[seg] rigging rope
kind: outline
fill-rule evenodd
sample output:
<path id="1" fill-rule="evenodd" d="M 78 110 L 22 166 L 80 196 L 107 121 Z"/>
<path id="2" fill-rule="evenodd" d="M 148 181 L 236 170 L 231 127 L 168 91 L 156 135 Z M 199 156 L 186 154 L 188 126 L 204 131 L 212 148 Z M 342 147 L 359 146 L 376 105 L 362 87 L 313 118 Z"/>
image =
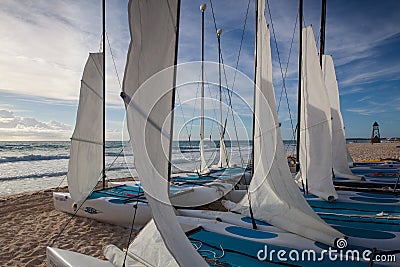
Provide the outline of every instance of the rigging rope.
<path id="1" fill-rule="evenodd" d="M 224 247 L 224 254 L 225 254 L 229 253 L 238 255 L 242 257 L 247 257 L 251 259 L 259 260 L 256 256 L 250 253 Z M 201 241 L 193 237 L 190 236 L 188 237 L 191 242 L 198 242 L 203 245 L 205 245 L 213 249 L 221 249 L 221 245 L 219 243 L 219 247 L 218 247 L 211 242 Z M 278 265 L 287 266 L 299 266 L 290 263 L 279 261 L 281 262 L 273 262 Z M 232 266 L 227 264 L 229 264 L 230 263 L 226 263 L 226 265 L 219 265 L 224 263 L 225 262 L 213 261 L 211 266 L 214 266 L 218 264 L 218 266 Z M 265 262 L 272 262 L 269 260 L 267 258 Z M 195 248 L 196 250 L 196 246 L 194 246 Z"/>
<path id="2" fill-rule="evenodd" d="M 122 87 L 119 75 L 117 69 L 116 65 L 115 60 L 111 46 L 108 36 L 107 32 L 106 35 L 106 36 L 108 44 L 110 51 L 110 52 L 112 59 L 114 67 L 117 77 L 120 88 L 122 91 Z"/>
<path id="3" fill-rule="evenodd" d="M 77 213 L 86 201 L 89 196 L 94 192 L 97 185 L 100 180 L 101 182 L 103 170 L 101 170 L 98 180 L 96 184 L 92 189 L 88 195 L 79 206 L 80 207 L 76 207 L 76 209 L 67 222 L 58 234 L 51 242 L 49 246 L 52 246 L 58 239 L 64 231 L 73 218 L 75 217 Z M 120 152 L 117 155 L 113 162 L 108 166 L 107 171 L 109 171 L 115 162 L 117 158 L 121 155 L 126 145 L 130 143 L 130 141 L 128 141 L 122 148 Z M 67 176 L 66 174 L 57 188 L 54 190 L 58 190 L 62 183 L 65 179 Z"/>
<path id="4" fill-rule="evenodd" d="M 195 98 L 195 100 L 193 108 L 192 118 L 194 118 L 196 110 L 197 103 L 199 91 L 200 91 L 200 84 L 198 81 L 197 86 Z M 189 133 L 190 131 L 189 140 L 190 142 L 190 138 L 192 134 L 193 126 L 193 120 L 191 120 L 190 124 L 190 128 Z M 200 78 L 200 73 L 199 75 L 199 80 Z"/>
<path id="5" fill-rule="evenodd" d="M 233 121 L 235 130 L 237 144 L 238 144 L 240 158 L 241 160 L 241 164 L 242 170 L 244 167 L 244 162 L 241 151 L 237 130 L 235 116 L 234 116 L 230 92 L 228 90 L 229 101 L 229 105 L 232 116 Z M 257 229 L 257 227 L 254 218 L 251 204 L 250 195 L 248 189 L 247 181 L 245 181 L 246 185 L 246 190 L 248 198 L 249 204 L 249 209 L 252 221 L 253 229 Z M 221 50 L 219 57 L 221 58 L 221 62 L 223 67 L 226 84 L 226 88 L 229 88 L 227 80 L 225 68 L 223 60 L 222 52 Z M 212 13 L 214 24 L 215 29 L 217 32 L 217 29 L 214 11 L 212 3 L 212 0 L 210 0 L 210 2 Z M 245 27 L 246 24 L 244 24 L 244 28 L 242 32 L 241 46 L 242 44 Z M 245 21 L 247 21 L 248 12 L 247 8 L 246 14 Z M 235 70 L 235 75 L 237 71 L 237 67 Z M 237 64 L 238 64 L 239 58 L 238 56 Z M 224 132 L 226 128 L 226 122 L 225 125 Z M 231 92 L 233 93 L 233 86 Z M 245 172 L 243 173 L 244 177 L 245 177 Z M 228 117 L 229 116 L 226 116 L 226 121 Z M 248 2 L 248 6 L 249 8 L 249 4 Z M 228 111 L 229 113 L 229 108 Z"/>
<path id="6" fill-rule="evenodd" d="M 241 52 L 242 47 L 244 38 L 245 30 L 246 28 L 248 15 L 250 3 L 251 1 L 249 0 L 247 6 L 246 12 L 243 29 L 242 30 L 241 39 L 239 49 L 236 63 L 234 76 L 233 79 L 232 88 L 234 88 L 238 66 L 240 58 Z"/>
<path id="7" fill-rule="evenodd" d="M 216 113 L 215 109 L 216 110 L 215 102 L 213 101 L 211 101 L 213 106 L 214 119 L 217 121 L 218 121 Z M 212 96 L 212 95 L 209 82 L 206 83 L 206 84 L 208 88 L 210 96 L 211 98 Z M 214 123 L 211 124 L 210 137 L 211 137 L 213 131 L 214 125 Z M 206 80 L 208 80 L 207 77 L 206 72 L 205 75 Z M 217 96 L 214 98 L 217 99 Z M 217 94 L 218 96 L 218 93 Z"/>
<path id="8" fill-rule="evenodd" d="M 125 264 L 128 252 L 130 242 L 131 242 L 132 235 L 134 227 L 135 221 L 136 216 L 138 207 L 140 194 L 141 186 L 138 186 L 138 192 L 136 198 L 136 204 L 133 206 L 134 210 L 134 215 L 132 221 L 129 238 L 128 239 L 127 245 L 124 257 L 123 265 L 121 266 L 125 267 Z"/>
<path id="9" fill-rule="evenodd" d="M 282 95 L 283 91 L 285 93 L 286 101 L 288 109 L 291 126 L 292 130 L 293 140 L 295 140 L 295 128 L 293 124 L 292 114 L 291 111 L 288 98 L 286 84 L 286 80 L 289 62 L 290 62 L 290 58 L 296 30 L 297 27 L 298 13 L 297 14 L 293 31 L 290 48 L 289 51 L 288 59 L 286 64 L 285 73 L 283 71 L 280 55 L 280 54 L 277 42 L 277 38 L 275 33 L 274 26 L 269 2 L 268 0 L 266 1 L 270 20 L 271 21 L 271 25 L 275 47 L 276 48 L 279 65 L 282 79 L 282 88 L 279 101 L 278 103 L 277 112 L 279 113 Z"/>
<path id="10" fill-rule="evenodd" d="M 179 90 L 175 90 L 176 92 L 177 97 L 179 104 L 183 119 L 184 123 L 185 124 L 183 124 L 187 134 L 188 138 L 191 138 L 188 136 L 190 136 L 188 128 L 186 126 L 186 120 L 183 109 L 182 104 L 179 93 Z"/>
<path id="11" fill-rule="evenodd" d="M 232 119 L 234 124 L 235 131 L 237 144 L 238 144 L 239 154 L 240 159 L 242 168 L 244 168 L 244 160 L 242 154 L 238 136 L 236 122 L 235 117 L 233 111 L 232 103 L 231 94 L 233 94 L 233 88 L 232 86 L 231 93 L 228 89 L 228 95 L 229 105 L 230 109 L 228 109 L 228 113 L 226 114 L 228 115 L 230 110 L 231 111 L 232 115 Z M 249 4 L 248 2 L 245 19 L 244 27 L 242 31 L 242 35 L 238 58 L 237 61 L 237 66 L 240 58 L 240 53 L 244 37 L 245 28 L 248 14 Z M 223 68 L 224 75 L 226 86 L 226 88 L 229 88 L 226 73 L 223 57 L 222 52 L 221 50 L 220 58 L 221 56 L 221 61 Z M 217 32 L 217 26 L 213 7 L 212 0 L 210 0 L 210 3 L 213 19 L 215 31 Z M 226 118 L 224 128 L 224 132 L 225 134 L 226 124 L 228 116 L 226 116 Z M 236 67 L 235 71 L 235 75 L 236 75 L 237 69 Z"/>

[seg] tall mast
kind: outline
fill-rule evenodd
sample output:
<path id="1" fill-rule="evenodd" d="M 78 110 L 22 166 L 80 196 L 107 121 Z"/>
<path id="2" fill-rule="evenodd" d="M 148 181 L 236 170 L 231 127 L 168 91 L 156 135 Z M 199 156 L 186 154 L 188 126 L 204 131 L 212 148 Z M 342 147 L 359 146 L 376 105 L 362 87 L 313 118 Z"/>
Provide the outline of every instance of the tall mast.
<path id="1" fill-rule="evenodd" d="M 203 146 L 204 138 L 204 13 L 206 9 L 206 4 L 201 4 L 200 9 L 202 13 L 202 31 L 201 58 L 201 104 L 200 133 L 200 142 L 201 142 L 200 146 Z M 205 166 L 202 166 L 203 162 L 201 160 L 200 167 L 200 172 L 202 172 L 202 171 Z M 201 155 L 201 159 L 203 159 L 203 155 Z"/>
<path id="2" fill-rule="evenodd" d="M 300 131 L 301 109 L 301 98 L 302 96 L 301 91 L 302 69 L 302 32 L 303 10 L 303 0 L 299 0 L 299 56 L 298 63 L 299 61 L 298 68 L 298 110 L 297 127 L 296 158 L 297 158 L 296 163 L 296 171 L 297 173 L 300 169 Z M 307 179 L 306 182 L 306 191 L 308 191 L 307 184 Z"/>
<path id="3" fill-rule="evenodd" d="M 258 0 L 256 0 L 255 3 L 255 28 L 254 57 L 254 85 L 253 104 L 253 110 L 254 108 L 253 115 L 253 120 L 252 139 L 252 148 L 251 161 L 252 165 L 251 172 L 251 177 L 254 173 L 254 143 L 255 123 L 256 122 L 255 115 L 255 111 L 254 106 L 255 108 L 256 94 L 257 86 L 256 82 L 257 68 L 257 44 L 258 24 Z"/>
<path id="4" fill-rule="evenodd" d="M 171 116 L 170 137 L 169 155 L 168 164 L 168 180 L 170 179 L 171 175 L 171 169 L 172 163 L 171 165 L 172 157 L 172 148 L 173 136 L 174 114 L 175 103 L 176 83 L 177 70 L 178 56 L 178 47 L 179 35 L 180 13 L 180 8 L 181 2 L 182 1 L 178 0 L 177 7 L 177 17 L 175 31 L 176 29 L 175 50 L 174 66 L 173 87 L 172 93 L 171 110 Z"/>
<path id="5" fill-rule="evenodd" d="M 258 44 L 257 46 L 258 40 L 258 0 L 256 0 L 255 3 L 255 32 L 254 53 L 254 84 L 253 105 L 253 122 L 252 143 L 252 149 L 251 160 L 252 164 L 251 175 L 252 177 L 254 173 L 255 164 L 254 159 L 254 143 L 255 125 L 256 121 L 255 114 L 256 96 L 257 88 L 257 81 L 256 83 L 257 76 L 257 52 Z M 256 225 L 255 221 L 251 204 L 250 192 L 248 191 L 248 187 L 246 186 L 247 195 L 248 197 L 249 207 L 249 211 L 251 216 L 253 229 L 257 229 L 257 225 Z"/>
<path id="6" fill-rule="evenodd" d="M 322 0 L 321 19 L 320 38 L 320 65 L 322 69 L 322 56 L 324 55 L 325 47 L 325 35 L 326 17 L 326 0 Z"/>
<path id="7" fill-rule="evenodd" d="M 106 143 L 105 138 L 106 140 L 105 134 L 106 128 L 105 124 L 106 98 L 106 77 L 105 56 L 105 42 L 106 38 L 105 33 L 106 35 L 105 26 L 105 22 L 106 24 L 105 17 L 105 0 L 103 0 L 102 3 L 102 31 L 103 41 L 102 39 L 103 45 L 102 43 L 103 49 L 103 100 L 103 130 L 102 128 L 103 134 L 103 156 L 102 177 L 102 184 L 103 190 L 106 186 L 105 181 L 106 176 L 105 167 L 105 147 Z"/>
<path id="8" fill-rule="evenodd" d="M 218 29 L 217 31 L 218 49 L 218 54 L 219 74 L 219 88 L 220 114 L 220 156 L 220 160 L 222 157 L 222 153 L 224 153 L 225 152 L 221 150 L 222 146 L 223 138 L 223 130 L 222 111 L 222 95 L 221 76 L 221 53 L 220 40 L 220 36 L 222 33 L 222 29 Z M 218 167 L 222 167 L 224 162 L 220 161 L 221 166 Z"/>

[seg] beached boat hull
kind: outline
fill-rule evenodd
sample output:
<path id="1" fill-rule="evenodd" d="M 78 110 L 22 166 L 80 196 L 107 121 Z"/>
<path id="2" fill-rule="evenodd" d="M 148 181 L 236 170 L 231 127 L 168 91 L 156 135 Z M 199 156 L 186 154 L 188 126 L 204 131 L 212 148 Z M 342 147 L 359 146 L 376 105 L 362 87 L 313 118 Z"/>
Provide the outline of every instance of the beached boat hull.
<path id="1" fill-rule="evenodd" d="M 111 196 L 105 196 L 86 200 L 81 206 L 78 211 L 76 206 L 69 193 L 55 192 L 53 195 L 55 209 L 82 217 L 84 217 L 115 225 L 120 225 L 126 227 L 130 226 L 133 222 L 135 207 L 136 205 L 137 209 L 134 224 L 138 226 L 143 226 L 151 219 L 151 210 L 147 203 L 148 202 L 137 202 L 134 200 L 131 202 L 125 203 L 119 198 Z"/>
<path id="2" fill-rule="evenodd" d="M 57 192 L 53 193 L 53 197 L 55 209 L 79 216 L 94 219 L 98 221 L 117 225 L 130 226 L 134 220 L 134 225 L 142 226 L 148 222 L 151 218 L 151 211 L 139 182 L 135 181 L 129 182 L 109 182 L 109 188 L 95 191 L 86 199 L 80 207 L 74 203 L 69 193 L 63 192 Z M 193 174 L 182 174 L 175 176 L 175 180 L 174 184 L 170 186 L 171 202 L 175 207 L 197 207 L 209 204 L 221 198 L 234 188 L 235 184 L 242 178 L 244 172 L 237 168 L 220 173 L 216 172 L 208 176 L 200 176 Z"/>
<path id="3" fill-rule="evenodd" d="M 75 252 L 70 251 L 51 247 L 46 247 L 46 257 L 47 257 L 46 261 L 48 267 L 70 267 L 74 266 L 97 267 L 116 267 L 108 261 L 101 260 L 93 257 Z"/>
<path id="4" fill-rule="evenodd" d="M 321 257 L 330 247 L 285 231 L 260 221 L 256 221 L 258 229 L 253 231 L 250 218 L 241 215 L 228 212 L 224 212 L 193 210 L 179 210 L 181 216 L 177 217 L 179 222 L 194 229 L 186 233 L 189 239 L 201 254 L 213 265 L 226 264 L 241 266 L 277 266 L 291 264 L 309 266 L 337 266 L 340 249 L 332 254 L 337 256 L 335 261 L 328 257 Z M 93 258 L 82 254 L 54 248 L 47 248 L 47 258 L 48 266 L 115 266 L 108 262 Z M 376 248 L 379 241 L 373 238 L 364 240 L 365 247 L 359 246 L 362 239 L 350 237 L 348 241 L 348 246 L 342 255 L 353 257 L 351 253 L 345 254 L 349 250 L 356 250 L 361 253 L 369 248 L 372 239 Z M 287 259 L 283 261 L 275 257 L 270 261 L 267 252 L 284 250 Z M 366 266 L 367 262 L 361 258 L 361 262 L 354 259 L 345 262 L 346 266 Z M 287 255 L 296 255 L 293 250 L 297 251 L 299 256 L 306 252 L 305 259 L 293 260 Z M 395 262 L 386 262 L 385 266 L 395 266 Z M 314 251 L 310 254 L 306 251 Z M 313 257 L 320 260 L 312 260 Z M 399 260 L 397 255 L 395 260 Z"/>
<path id="5" fill-rule="evenodd" d="M 365 167 L 381 169 L 394 168 L 400 168 L 400 162 L 393 161 L 389 161 L 387 162 L 354 162 L 353 165 L 354 167 L 350 168 L 353 169 L 359 167 Z"/>
<path id="6" fill-rule="evenodd" d="M 305 196 L 308 202 L 317 213 L 332 213 L 354 215 L 358 215 L 375 216 L 376 219 L 385 219 L 389 216 L 400 216 L 400 197 L 387 194 L 375 194 L 363 192 L 347 191 L 337 191 L 339 198 L 333 202 L 327 202 L 314 195 L 307 195 Z M 236 203 L 242 199 L 246 192 L 246 190 L 233 190 L 224 197 L 226 199 Z"/>
<path id="7" fill-rule="evenodd" d="M 333 182 L 335 186 L 343 186 L 349 188 L 369 188 L 373 190 L 375 189 L 380 190 L 384 189 L 393 191 L 399 189 L 400 181 L 398 173 L 387 173 L 377 172 L 368 175 L 364 175 L 364 180 L 355 180 L 346 178 L 338 177 L 333 178 Z"/>
<path id="8" fill-rule="evenodd" d="M 391 250 L 398 246 L 400 239 L 400 220 L 397 221 L 397 227 L 389 223 L 376 223 L 369 221 L 360 220 L 351 222 L 352 218 L 348 217 L 347 220 L 336 220 L 332 215 L 329 220 L 331 226 L 344 233 L 348 237 L 347 241 L 349 245 L 359 247 L 370 248 L 374 247 L 380 250 Z M 252 229 L 252 222 L 250 217 L 230 212 L 225 212 L 202 210 L 178 210 L 180 217 L 180 222 L 189 225 L 197 223 L 207 230 L 215 231 L 222 234 L 237 235 L 231 232 L 227 232 L 223 224 L 218 224 L 218 222 L 222 223 L 229 224 L 248 229 Z M 257 226 L 257 230 L 276 234 L 277 239 L 269 238 L 266 242 L 273 245 L 278 245 L 298 249 L 315 248 L 316 244 L 321 250 L 321 247 L 315 243 L 317 242 L 287 232 L 262 221 L 255 220 Z M 250 240 L 252 239 L 248 237 L 242 237 Z"/>
<path id="9" fill-rule="evenodd" d="M 232 184 L 225 183 L 213 182 L 203 186 L 187 186 L 183 187 L 178 192 L 171 194 L 170 202 L 176 207 L 197 207 L 205 205 L 215 201 L 223 197 L 225 193 L 231 191 L 233 188 Z M 110 182 L 109 185 L 114 186 L 119 186 L 123 185 L 130 186 L 137 185 L 137 182 Z"/>
<path id="10" fill-rule="evenodd" d="M 339 198 L 336 201 L 329 203 L 321 199 L 314 195 L 307 195 L 305 196 L 308 202 L 313 209 L 318 212 L 325 212 L 329 211 L 333 213 L 348 214 L 368 215 L 385 218 L 389 215 L 394 216 L 400 216 L 400 197 L 387 194 L 376 194 L 363 192 L 347 191 L 338 191 Z"/>
<path id="11" fill-rule="evenodd" d="M 187 235 L 195 247 L 199 247 L 198 251 L 212 251 L 213 257 L 208 260 L 213 260 L 217 263 L 228 263 L 240 266 L 242 261 L 243 266 L 269 266 L 293 264 L 296 266 L 338 266 L 339 260 L 338 261 L 339 254 L 346 255 L 346 251 L 357 250 L 360 254 L 366 250 L 371 251 L 371 239 L 365 240 L 358 238 L 349 237 L 348 242 L 348 246 L 342 250 L 338 249 L 332 255 L 338 255 L 335 261 L 323 256 L 329 249 L 329 247 L 320 243 L 282 230 L 262 222 L 257 222 L 258 230 L 251 229 L 251 221 L 246 226 L 241 218 L 235 218 L 229 215 L 228 216 L 239 224 L 224 222 L 224 212 L 216 212 L 214 215 L 219 219 L 207 219 L 195 217 L 177 216 L 179 223 L 187 225 L 196 226 L 201 230 Z M 306 258 L 304 261 L 299 261 L 290 259 L 280 260 L 275 257 L 270 263 L 256 257 L 264 256 L 263 252 L 267 252 L 284 250 L 286 255 L 295 249 L 301 255 L 303 251 L 313 251 L 318 261 Z M 344 264 L 347 266 L 365 266 L 369 263 L 360 257 L 359 260 L 352 258 L 352 254 L 348 252 L 349 260 L 344 263 L 340 260 L 340 264 Z M 395 262 L 384 263 L 389 266 L 395 266 Z M 400 239 L 397 235 L 394 240 L 394 245 Z M 203 211 L 193 211 L 192 216 Z M 361 242 L 366 246 L 359 246 Z M 221 258 L 217 257 L 222 254 Z M 396 259 L 399 260 L 398 254 Z"/>

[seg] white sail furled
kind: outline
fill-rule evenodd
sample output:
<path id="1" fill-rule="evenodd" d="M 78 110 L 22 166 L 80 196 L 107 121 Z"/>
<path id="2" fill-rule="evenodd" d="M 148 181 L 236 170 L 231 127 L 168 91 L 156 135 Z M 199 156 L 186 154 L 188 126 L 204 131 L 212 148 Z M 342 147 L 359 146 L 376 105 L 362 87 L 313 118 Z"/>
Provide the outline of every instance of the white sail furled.
<path id="1" fill-rule="evenodd" d="M 102 86 L 103 74 L 103 53 L 91 53 L 86 63 L 82 77 L 80 95 L 75 129 L 71 138 L 71 142 L 70 157 L 67 176 L 69 191 L 73 200 L 77 203 L 82 202 L 91 192 L 96 185 L 101 175 L 103 159 L 102 155 L 103 139 L 103 134 L 102 130 L 103 124 L 103 90 Z"/>
<path id="2" fill-rule="evenodd" d="M 201 100 L 201 108 L 200 127 L 200 144 L 199 142 L 200 150 L 200 167 L 198 171 L 198 172 L 202 174 L 206 174 L 210 173 L 207 163 L 205 159 L 204 139 L 204 118 L 205 120 L 204 113 L 204 81 L 202 81 L 202 86 L 201 91 L 202 89 Z M 203 66 L 202 64 L 202 72 L 204 71 Z"/>
<path id="3" fill-rule="evenodd" d="M 332 176 L 332 149 L 331 145 L 332 139 L 330 104 L 320 65 L 312 27 L 303 28 L 302 75 L 302 84 L 300 132 L 300 153 L 299 157 L 300 165 L 300 171 L 297 176 L 297 180 L 302 182 L 308 192 L 328 201 L 332 201 L 338 198 L 338 196 L 333 185 Z"/>
<path id="4" fill-rule="evenodd" d="M 257 60 L 256 78 L 255 103 L 255 127 L 253 148 L 254 152 L 254 173 L 249 189 L 249 193 L 253 214 L 256 219 L 262 220 L 282 229 L 326 244 L 333 245 L 335 240 L 343 235 L 322 221 L 305 200 L 292 177 L 287 162 L 286 155 L 280 131 L 276 109 L 275 97 L 272 79 L 272 65 L 270 43 L 270 33 L 264 16 L 265 0 L 258 0 Z M 248 194 L 235 207 L 233 203 L 228 203 L 230 211 L 235 211 L 249 215 L 249 209 Z"/>
<path id="5" fill-rule="evenodd" d="M 362 178 L 353 174 L 349 168 L 347 157 L 347 150 L 345 136 L 344 124 L 342 116 L 340 109 L 340 101 L 339 97 L 338 84 L 336 79 L 336 75 L 334 67 L 334 63 L 332 57 L 328 55 L 323 55 L 323 69 L 322 67 L 326 87 L 328 94 L 330 102 L 332 121 L 332 155 L 334 175 L 338 177 L 348 178 L 350 179 L 359 180 Z"/>
<path id="6" fill-rule="evenodd" d="M 202 174 L 206 174 L 210 173 L 210 170 L 205 159 L 205 154 L 204 141 L 204 137 L 201 133 L 200 136 L 200 144 L 199 142 L 200 150 L 200 160 L 201 160 L 200 164 L 200 168 L 199 168 L 198 172 Z"/>
<path id="7" fill-rule="evenodd" d="M 152 219 L 140 232 L 129 246 L 126 259 L 125 256 L 125 252 L 121 251 L 113 245 L 107 246 L 104 250 L 104 256 L 116 266 L 123 266 L 124 260 L 125 260 L 125 266 L 129 267 L 134 266 L 179 266 L 164 244 L 163 240 Z"/>
<path id="8" fill-rule="evenodd" d="M 346 147 L 347 155 L 347 162 L 349 167 L 354 167 L 354 161 L 352 157 L 347 148 Z"/>
<path id="9" fill-rule="evenodd" d="M 217 167 L 224 168 L 228 168 L 229 166 L 229 159 L 225 143 L 224 138 L 224 125 L 222 117 L 223 119 L 222 96 L 221 81 L 221 77 L 219 77 L 220 89 L 220 101 L 219 105 L 220 109 L 220 128 L 219 126 L 220 132 L 220 139 L 219 143 L 220 147 L 219 152 L 219 161 Z"/>
<path id="10" fill-rule="evenodd" d="M 173 116 L 171 112 L 174 101 L 174 90 L 176 69 L 175 65 L 179 15 L 179 0 L 160 1 L 156 0 L 130 0 L 128 6 L 131 39 L 125 71 L 122 96 L 125 100 L 128 129 L 134 153 L 135 166 L 147 199 L 150 206 L 155 224 L 168 250 L 174 257 L 177 263 L 182 266 L 205 266 L 205 262 L 195 250 L 183 232 L 177 220 L 169 199 L 169 184 L 168 180 Z M 157 255 L 158 259 L 150 259 L 157 262 L 160 266 L 167 266 L 171 264 L 167 255 Z M 149 253 L 146 257 L 154 257 Z M 157 234 L 154 227 L 153 235 Z M 151 240 L 152 236 L 147 236 Z"/>
<path id="11" fill-rule="evenodd" d="M 220 133 L 220 149 L 219 153 L 220 153 L 219 157 L 219 161 L 217 166 L 223 168 L 228 168 L 229 166 L 229 159 L 228 154 L 225 143 L 223 136 L 223 133 Z"/>

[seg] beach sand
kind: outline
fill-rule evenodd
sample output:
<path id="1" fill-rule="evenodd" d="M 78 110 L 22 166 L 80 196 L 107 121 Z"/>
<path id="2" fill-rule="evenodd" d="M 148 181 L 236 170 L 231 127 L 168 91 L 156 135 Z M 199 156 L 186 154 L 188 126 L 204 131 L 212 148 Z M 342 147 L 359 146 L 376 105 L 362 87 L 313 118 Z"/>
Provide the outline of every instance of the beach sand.
<path id="1" fill-rule="evenodd" d="M 104 259 L 102 252 L 103 247 L 108 244 L 113 244 L 123 249 L 127 246 L 130 230 L 119 226 L 115 226 L 80 217 L 75 217 L 71 219 L 70 215 L 54 210 L 52 196 L 53 189 L 39 192 L 0 197 L 0 266 L 46 266 L 45 248 L 53 242 L 52 246 L 79 252 Z M 383 158 L 391 158 L 400 159 L 400 143 L 384 143 L 378 144 L 360 143 L 348 144 L 349 150 L 355 161 L 376 160 Z M 58 234 L 65 225 L 66 227 L 62 234 L 54 241 Z M 221 208 L 219 204 L 213 204 L 212 209 Z"/>
<path id="2" fill-rule="evenodd" d="M 71 219 L 71 215 L 54 210 L 52 195 L 52 190 L 47 190 L 39 192 L 22 194 L 0 198 L 0 266 L 46 266 L 46 246 L 49 246 L 64 226 L 70 221 L 63 232 L 57 239 L 52 246 L 75 251 L 100 258 L 104 258 L 102 252 L 103 246 L 110 244 L 114 244 L 122 249 L 127 246 L 130 229 L 126 229 L 119 226 L 115 226 L 80 217 L 75 217 Z"/>
<path id="3" fill-rule="evenodd" d="M 347 144 L 348 149 L 353 158 L 354 162 L 361 161 L 369 161 L 389 159 L 393 159 L 400 160 L 400 145 L 399 141 L 394 143 L 377 143 L 373 144 L 369 143 L 357 143 Z"/>

